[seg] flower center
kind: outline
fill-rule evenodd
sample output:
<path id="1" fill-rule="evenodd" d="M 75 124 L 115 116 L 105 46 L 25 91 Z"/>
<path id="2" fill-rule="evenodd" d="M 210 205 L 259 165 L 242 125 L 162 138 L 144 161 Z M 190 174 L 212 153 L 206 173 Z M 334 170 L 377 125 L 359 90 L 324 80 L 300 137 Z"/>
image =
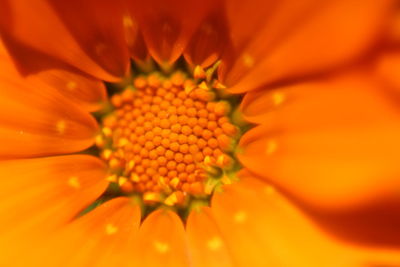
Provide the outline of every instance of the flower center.
<path id="1" fill-rule="evenodd" d="M 212 89 L 206 81 L 187 77 L 181 72 L 176 72 L 169 77 L 165 77 L 157 73 L 138 77 L 132 82 L 133 86 L 128 86 L 121 92 L 113 95 L 111 99 L 113 111 L 103 119 L 102 134 L 96 139 L 96 144 L 101 150 L 101 156 L 108 164 L 110 171 L 109 181 L 118 185 L 122 192 L 130 194 L 139 194 L 145 204 L 162 203 L 169 206 L 180 205 L 185 205 L 193 198 L 207 198 L 221 184 L 230 182 L 227 173 L 237 164 L 232 153 L 239 134 L 239 128 L 231 123 L 232 105 L 228 98 L 222 98 L 216 90 Z"/>

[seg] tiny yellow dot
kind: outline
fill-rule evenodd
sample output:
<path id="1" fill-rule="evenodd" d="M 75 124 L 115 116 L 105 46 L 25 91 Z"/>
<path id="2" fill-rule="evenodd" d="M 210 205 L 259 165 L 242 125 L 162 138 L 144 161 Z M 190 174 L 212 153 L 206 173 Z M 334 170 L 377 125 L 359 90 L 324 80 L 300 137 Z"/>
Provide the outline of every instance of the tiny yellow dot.
<path id="1" fill-rule="evenodd" d="M 277 151 L 278 146 L 277 142 L 274 140 L 268 140 L 266 144 L 266 148 L 265 153 L 268 155 L 270 155 Z"/>
<path id="2" fill-rule="evenodd" d="M 239 211 L 235 213 L 234 216 L 234 221 L 237 223 L 244 223 L 247 219 L 247 214 L 243 211 Z"/>
<path id="3" fill-rule="evenodd" d="M 168 244 L 164 242 L 156 241 L 154 241 L 154 247 L 158 252 L 163 254 L 169 251 L 169 249 L 170 249 Z"/>
<path id="4" fill-rule="evenodd" d="M 63 120 L 59 120 L 61 121 L 57 121 L 56 125 L 56 129 L 59 134 L 64 134 L 67 126 L 67 123 Z"/>
<path id="5" fill-rule="evenodd" d="M 72 187 L 77 189 L 80 188 L 80 184 L 79 180 L 77 176 L 71 176 L 68 180 L 68 185 Z"/>
<path id="6" fill-rule="evenodd" d="M 280 92 L 276 92 L 272 94 L 272 100 L 274 104 L 275 105 L 277 106 L 283 103 L 285 100 L 286 99 L 285 94 L 284 94 Z"/>
<path id="7" fill-rule="evenodd" d="M 268 185 L 264 187 L 264 191 L 267 195 L 271 195 L 271 194 L 275 193 L 275 188 L 273 186 L 269 185 Z"/>
<path id="8" fill-rule="evenodd" d="M 245 52 L 242 57 L 244 65 L 249 68 L 254 66 L 255 62 L 253 57 L 250 55 L 246 53 Z"/>
<path id="9" fill-rule="evenodd" d="M 207 242 L 207 246 L 210 250 L 214 251 L 219 250 L 222 246 L 222 240 L 218 237 L 216 236 L 212 238 Z"/>
<path id="10" fill-rule="evenodd" d="M 106 234 L 110 235 L 115 234 L 118 230 L 118 228 L 112 224 L 107 224 L 105 229 L 106 233 Z"/>
<path id="11" fill-rule="evenodd" d="M 77 88 L 77 83 L 73 81 L 68 81 L 66 85 L 67 89 L 71 90 L 71 91 Z"/>
<path id="12" fill-rule="evenodd" d="M 132 28 L 134 24 L 131 16 L 129 15 L 124 15 L 123 18 L 123 26 L 127 28 Z"/>

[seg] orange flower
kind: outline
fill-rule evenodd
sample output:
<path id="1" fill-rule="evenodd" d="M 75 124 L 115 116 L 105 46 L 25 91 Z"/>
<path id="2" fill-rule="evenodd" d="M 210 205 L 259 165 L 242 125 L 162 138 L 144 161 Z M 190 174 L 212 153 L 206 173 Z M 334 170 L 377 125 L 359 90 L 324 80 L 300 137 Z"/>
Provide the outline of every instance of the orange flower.
<path id="1" fill-rule="evenodd" d="M 0 12 L 0 30 L 2 41 L 0 52 L 0 186 L 0 266 L 343 266 L 396 266 L 400 264 L 399 239 L 399 187 L 400 115 L 397 99 L 399 91 L 399 17 L 398 0 L 353 0 L 215 1 L 151 0 L 145 1 L 114 0 L 61 1 L 49 0 L 2 0 Z"/>

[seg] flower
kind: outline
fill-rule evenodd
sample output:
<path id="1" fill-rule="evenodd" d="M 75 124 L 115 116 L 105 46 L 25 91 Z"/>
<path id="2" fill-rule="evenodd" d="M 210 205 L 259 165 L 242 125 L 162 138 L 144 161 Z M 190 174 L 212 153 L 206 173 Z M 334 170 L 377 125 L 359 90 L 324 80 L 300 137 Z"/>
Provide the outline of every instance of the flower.
<path id="1" fill-rule="evenodd" d="M 95 1 L 3 0 L 0 15 L 0 30 L 5 49 L 1 48 L 0 75 L 0 172 L 2 176 L 0 189 L 1 246 L 0 266 L 317 266 L 399 265 L 398 192 L 399 111 L 396 99 L 399 89 L 398 66 L 398 2 L 389 0 L 271 1 L 123 1 Z M 171 142 L 165 145 L 176 153 L 166 173 L 175 172 L 164 187 L 160 164 L 152 169 L 157 184 L 140 183 L 138 167 L 150 169 L 143 161 L 151 152 L 138 150 L 128 157 L 126 146 L 135 139 L 121 136 L 124 129 L 143 139 L 142 147 L 152 151 L 159 145 L 153 135 L 156 118 L 161 129 L 169 129 L 160 141 Z M 196 136 L 209 141 L 203 145 L 196 143 L 193 149 L 202 152 L 200 164 L 192 164 L 198 171 L 187 186 L 191 172 L 178 169 L 177 153 L 191 156 L 189 137 L 172 136 L 174 132 L 195 132 L 195 126 L 207 127 L 212 120 L 219 122 L 212 127 L 221 128 L 221 132 L 201 130 Z M 169 91 L 176 99 L 181 95 L 189 103 L 168 101 L 165 105 L 188 108 L 197 108 L 183 120 L 163 117 L 159 110 Z M 133 120 L 135 108 L 145 109 L 146 100 L 159 104 L 146 107 L 149 116 Z M 186 63 L 190 72 L 186 77 L 173 69 L 176 61 Z M 226 143 L 239 144 L 226 150 L 218 139 L 224 133 Z M 174 72 L 171 76 L 154 73 L 155 62 L 164 73 Z M 239 94 L 240 105 L 237 110 L 231 94 Z M 98 121 L 89 112 L 106 112 Z M 162 151 L 151 159 L 159 161 L 167 152 Z M 107 101 L 106 84 L 109 91 L 114 90 L 111 100 Z M 105 109 L 103 102 L 111 103 L 112 112 Z M 191 127 L 183 129 L 190 119 L 196 119 Z M 101 156 L 94 156 L 95 142 Z M 210 191 L 206 190 L 208 180 L 213 182 Z M 130 57 L 134 62 L 134 69 L 130 69 Z M 111 143 L 112 150 L 107 150 L 106 142 Z M 220 173 L 234 175 L 225 179 Z"/>

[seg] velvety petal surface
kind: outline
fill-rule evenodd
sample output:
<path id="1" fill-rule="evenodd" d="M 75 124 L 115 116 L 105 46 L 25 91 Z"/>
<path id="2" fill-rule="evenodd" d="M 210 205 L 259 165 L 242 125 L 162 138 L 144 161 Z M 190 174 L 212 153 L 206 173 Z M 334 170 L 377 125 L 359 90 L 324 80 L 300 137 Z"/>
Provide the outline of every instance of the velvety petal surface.
<path id="1" fill-rule="evenodd" d="M 341 242 L 320 229 L 303 213 L 272 186 L 250 176 L 245 176 L 238 183 L 224 187 L 224 192 L 214 196 L 211 209 L 218 227 L 225 238 L 227 246 L 231 252 L 237 266 L 282 266 L 286 267 L 313 266 L 397 266 L 400 262 L 400 256 L 398 252 L 375 248 L 362 247 Z"/>
<path id="2" fill-rule="evenodd" d="M 398 46 L 400 43 L 400 5 L 398 1 L 394 9 L 393 17 L 392 15 L 390 18 L 390 25 L 389 25 L 387 33 L 388 33 L 388 38 L 390 42 Z"/>
<path id="3" fill-rule="evenodd" d="M 37 259 L 41 266 L 74 266 L 78 267 L 91 266 L 128 266 L 132 259 L 133 242 L 137 236 L 140 222 L 140 210 L 139 206 L 133 204 L 130 199 L 121 197 L 113 199 L 104 203 L 88 213 L 76 219 L 52 236 L 46 241 L 46 245 L 39 249 L 39 255 L 44 256 L 42 259 Z M 50 251 L 54 251 L 47 258 L 45 255 Z"/>
<path id="4" fill-rule="evenodd" d="M 108 183 L 105 179 L 106 169 L 103 163 L 98 159 L 90 156 L 79 155 L 64 156 L 44 158 L 0 161 L 0 171 L 2 175 L 0 182 L 1 189 L 0 196 L 0 245 L 2 252 L 0 258 L 0 265 L 5 266 L 12 266 L 22 251 L 37 245 L 47 236 L 64 226 L 104 191 Z"/>
<path id="5" fill-rule="evenodd" d="M 67 153 L 79 151 L 89 147 L 93 142 L 93 138 L 97 131 L 97 123 L 91 115 L 60 94 L 59 88 L 51 87 L 56 84 L 46 84 L 38 85 L 27 80 L 18 74 L 11 62 L 6 57 L 0 56 L 0 106 L 0 133 L 2 144 L 0 147 L 0 158 L 23 157 Z"/>
<path id="6" fill-rule="evenodd" d="M 314 82 L 300 83 L 296 85 L 249 93 L 243 101 L 242 110 L 247 119 L 261 125 L 249 131 L 242 137 L 240 145 L 242 149 L 238 156 L 245 167 L 278 185 L 297 197 L 311 205 L 318 207 L 333 208 L 349 207 L 386 198 L 398 196 L 400 183 L 399 176 L 400 171 L 398 161 L 400 146 L 399 138 L 400 132 L 400 112 L 398 100 L 392 97 L 377 80 L 370 78 L 371 74 L 359 73 L 321 79 Z"/>
<path id="7" fill-rule="evenodd" d="M 156 61 L 163 65 L 172 63 L 181 55 L 188 43 L 190 38 L 204 18 L 207 14 L 213 1 L 193 1 L 175 0 L 166 2 L 161 0 L 152 0 L 148 1 L 125 1 L 128 8 L 133 19 L 138 25 L 141 31 L 150 54 Z"/>
<path id="8" fill-rule="evenodd" d="M 119 12 L 119 5 L 114 2 L 106 1 L 68 1 L 36 0 L 27 2 L 18 0 L 16 1 L 3 1 L 0 11 L 0 29 L 4 40 L 13 54 L 25 54 L 24 62 L 30 60 L 30 49 L 33 54 L 37 51 L 66 63 L 101 79 L 112 81 L 118 80 L 127 71 L 129 56 L 123 34 L 122 17 Z M 23 66 L 30 63 L 18 62 Z"/>
<path id="9" fill-rule="evenodd" d="M 188 246 L 190 250 L 190 255 L 192 266 L 196 267 L 209 266 L 215 266 L 226 267 L 235 266 L 231 252 L 227 246 L 225 239 L 217 225 L 211 210 L 209 207 L 202 207 L 199 211 L 195 210 L 191 212 L 187 220 L 186 230 L 188 239 Z"/>
<path id="10" fill-rule="evenodd" d="M 61 18 L 66 27 L 82 48 L 85 54 L 91 58 L 107 72 L 118 77 L 122 77 L 127 73 L 129 65 L 129 53 L 124 34 L 124 30 L 121 0 L 112 1 L 106 0 L 88 0 L 84 1 L 76 0 L 69 1 L 47 0 L 54 9 L 57 16 Z"/>
<path id="11" fill-rule="evenodd" d="M 184 267 L 189 266 L 189 261 L 184 227 L 182 221 L 175 212 L 164 210 L 158 210 L 151 213 L 144 221 L 140 227 L 139 234 L 132 258 L 131 266 L 141 266 L 156 267 L 160 266 L 173 267 Z"/>
<path id="12" fill-rule="evenodd" d="M 383 1 L 337 0 L 322 1 L 308 0 L 263 1 L 255 0 L 250 2 L 236 1 L 226 1 L 227 15 L 234 50 L 228 50 L 224 57 L 225 65 L 221 70 L 221 74 L 225 77 L 225 83 L 231 87 L 230 91 L 238 93 L 256 89 L 264 84 L 305 76 L 322 72 L 353 60 L 368 50 L 375 42 L 379 41 L 379 33 L 386 27 L 387 19 L 391 14 L 394 1 L 388 0 Z"/>
<path id="13" fill-rule="evenodd" d="M 393 51 L 389 51 L 384 53 L 377 58 L 376 67 L 376 71 L 378 76 L 382 81 L 384 83 L 389 87 L 397 92 L 400 92 L 400 75 L 399 77 L 400 69 L 400 50 Z"/>
<path id="14" fill-rule="evenodd" d="M 48 85 L 55 89 L 66 98 L 85 109 L 86 111 L 91 112 L 99 110 L 107 99 L 107 92 L 104 83 L 99 80 L 90 77 L 81 73 L 63 70 L 53 69 L 38 73 L 29 77 L 29 81 L 35 82 L 39 86 L 43 85 L 43 83 Z"/>
<path id="15" fill-rule="evenodd" d="M 186 49 L 185 48 L 184 56 L 187 62 L 192 65 L 199 65 L 203 67 L 208 67 L 218 60 L 223 52 L 224 51 L 230 48 L 230 44 L 229 31 L 226 19 L 225 9 L 223 5 L 222 1 L 215 1 L 210 5 L 210 9 L 207 13 L 207 15 L 197 27 L 196 31 L 191 38 Z"/>

